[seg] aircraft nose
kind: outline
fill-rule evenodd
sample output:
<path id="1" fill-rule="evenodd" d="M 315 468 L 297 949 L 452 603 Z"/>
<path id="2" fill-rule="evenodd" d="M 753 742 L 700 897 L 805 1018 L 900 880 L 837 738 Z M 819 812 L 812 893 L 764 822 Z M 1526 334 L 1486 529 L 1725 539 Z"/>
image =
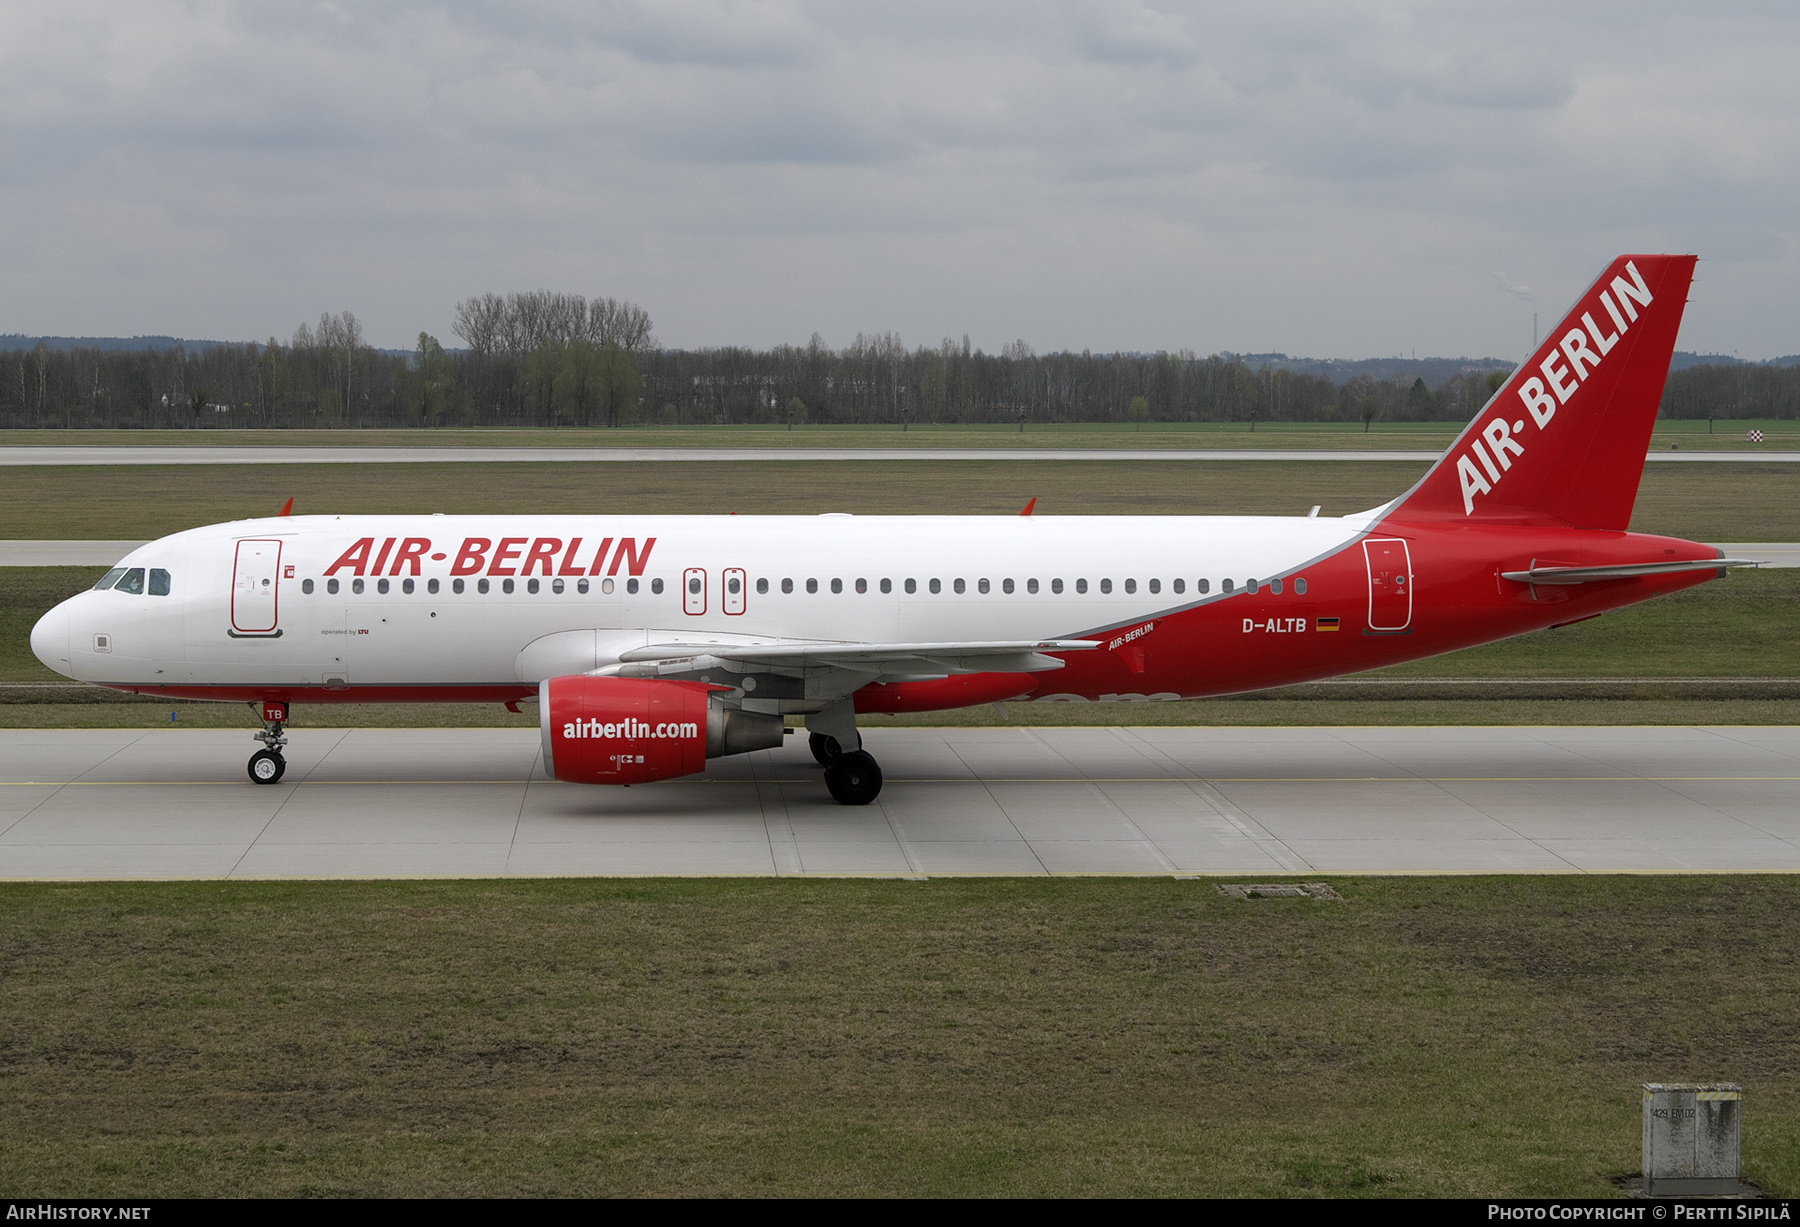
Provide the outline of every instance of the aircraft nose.
<path id="1" fill-rule="evenodd" d="M 34 655 L 48 667 L 60 674 L 72 677 L 69 647 L 69 614 L 65 603 L 55 607 L 42 616 L 32 628 L 30 643 Z"/>

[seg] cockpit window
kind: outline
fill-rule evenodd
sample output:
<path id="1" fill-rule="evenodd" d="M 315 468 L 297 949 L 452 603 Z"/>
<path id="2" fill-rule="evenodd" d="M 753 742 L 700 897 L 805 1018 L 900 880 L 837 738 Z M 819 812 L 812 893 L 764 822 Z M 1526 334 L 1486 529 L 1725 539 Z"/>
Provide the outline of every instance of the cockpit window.
<path id="1" fill-rule="evenodd" d="M 94 590 L 106 590 L 112 588 L 119 579 L 124 574 L 126 569 L 116 567 L 107 571 L 94 586 Z"/>
<path id="2" fill-rule="evenodd" d="M 149 572 L 149 595 L 166 596 L 170 594 L 171 586 L 171 579 L 170 574 L 166 569 L 152 568 Z"/>
<path id="3" fill-rule="evenodd" d="M 141 568 L 132 568 L 125 572 L 124 576 L 114 585 L 117 590 L 133 594 L 143 594 L 145 585 L 145 570 Z"/>

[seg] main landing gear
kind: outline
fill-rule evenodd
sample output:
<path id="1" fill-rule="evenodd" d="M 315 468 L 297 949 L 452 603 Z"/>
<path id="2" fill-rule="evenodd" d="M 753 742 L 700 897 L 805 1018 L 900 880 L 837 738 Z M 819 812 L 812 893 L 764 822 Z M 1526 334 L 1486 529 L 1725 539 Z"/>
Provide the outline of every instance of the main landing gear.
<path id="1" fill-rule="evenodd" d="M 860 749 L 845 752 L 837 738 L 813 731 L 809 737 L 809 747 L 814 757 L 825 769 L 825 784 L 833 798 L 843 805 L 868 805 L 879 795 L 884 780 L 875 757 Z"/>
<path id="2" fill-rule="evenodd" d="M 282 732 L 286 707 L 266 703 L 260 709 L 264 730 L 252 736 L 266 747 L 253 754 L 247 764 L 248 775 L 252 782 L 259 785 L 272 785 L 280 781 L 287 765 L 279 750 L 288 743 Z"/>

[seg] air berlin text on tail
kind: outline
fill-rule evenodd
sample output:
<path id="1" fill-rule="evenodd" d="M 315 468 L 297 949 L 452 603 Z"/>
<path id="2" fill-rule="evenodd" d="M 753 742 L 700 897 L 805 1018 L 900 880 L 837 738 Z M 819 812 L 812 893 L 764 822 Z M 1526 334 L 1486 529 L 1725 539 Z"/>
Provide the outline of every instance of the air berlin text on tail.
<path id="1" fill-rule="evenodd" d="M 1599 290 L 1598 299 L 1612 321 L 1614 331 L 1610 333 L 1596 323 L 1591 310 L 1581 310 L 1580 324 L 1567 330 L 1536 366 L 1542 375 L 1516 376 L 1504 391 L 1515 391 L 1526 413 L 1508 424 L 1506 403 L 1475 432 L 1467 451 L 1457 456 L 1457 471 L 1461 486 L 1465 514 L 1473 514 L 1476 497 L 1489 494 L 1512 467 L 1512 456 L 1523 457 L 1527 416 L 1539 433 L 1549 428 L 1560 405 L 1566 405 L 1619 342 L 1639 315 L 1638 307 L 1650 307 L 1654 297 L 1633 261 L 1627 261 L 1623 275 L 1613 276 L 1610 287 Z M 1471 457 L 1480 462 L 1479 470 Z"/>

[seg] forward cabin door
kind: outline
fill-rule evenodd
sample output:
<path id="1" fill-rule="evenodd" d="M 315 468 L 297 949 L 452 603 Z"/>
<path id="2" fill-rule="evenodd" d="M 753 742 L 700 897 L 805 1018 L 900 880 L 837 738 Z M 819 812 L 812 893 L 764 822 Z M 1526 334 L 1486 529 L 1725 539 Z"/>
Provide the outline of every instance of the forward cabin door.
<path id="1" fill-rule="evenodd" d="M 278 595 L 280 572 L 281 540 L 244 539 L 237 541 L 230 612 L 233 637 L 251 636 L 278 636 Z"/>
<path id="2" fill-rule="evenodd" d="M 1363 543 L 1369 582 L 1369 603 L 1368 626 L 1371 631 L 1392 633 L 1406 630 L 1410 624 L 1412 609 L 1412 579 L 1408 546 L 1403 539 L 1367 539 Z"/>

